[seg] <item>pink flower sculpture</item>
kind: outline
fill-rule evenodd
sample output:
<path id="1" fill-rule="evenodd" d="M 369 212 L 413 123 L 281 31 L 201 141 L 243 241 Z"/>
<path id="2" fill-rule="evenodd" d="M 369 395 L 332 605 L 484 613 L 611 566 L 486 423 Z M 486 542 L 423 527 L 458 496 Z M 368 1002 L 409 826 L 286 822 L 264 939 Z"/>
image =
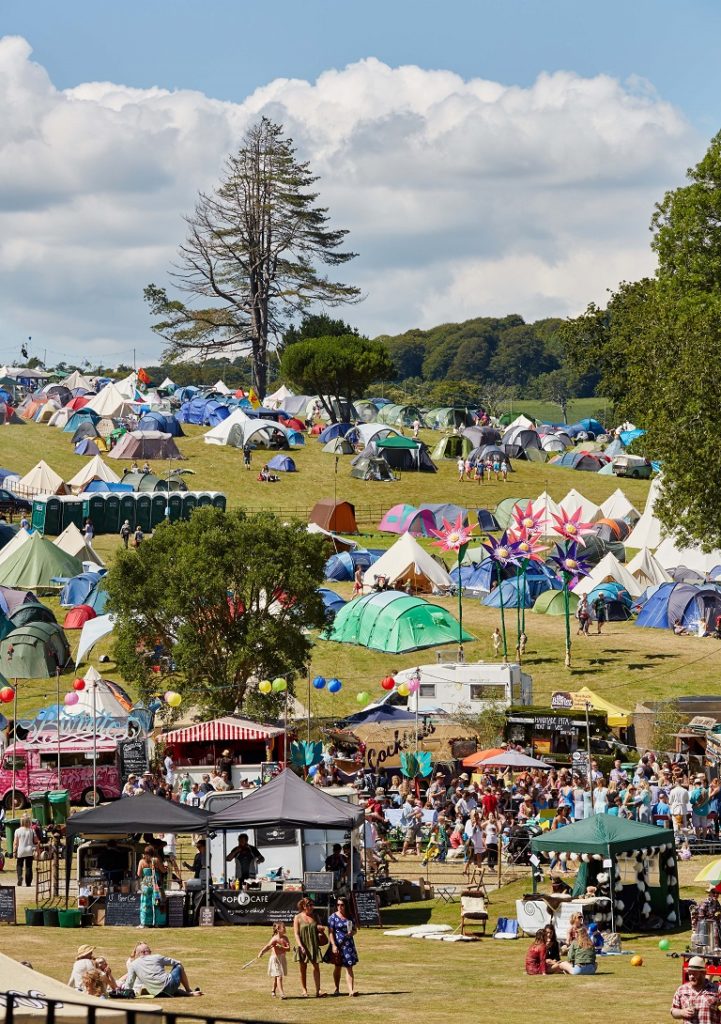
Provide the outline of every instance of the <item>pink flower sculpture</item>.
<path id="1" fill-rule="evenodd" d="M 552 518 L 555 522 L 555 531 L 568 541 L 585 545 L 583 535 L 594 532 L 594 524 L 581 522 L 581 509 L 579 508 L 570 516 L 561 508 L 561 515 L 551 514 Z"/>
<path id="2" fill-rule="evenodd" d="M 439 539 L 432 543 L 446 551 L 459 552 L 461 548 L 468 544 L 475 526 L 470 526 L 464 525 L 462 517 L 460 513 L 455 523 L 451 523 L 443 519 L 443 530 L 431 530 L 430 532 Z"/>
<path id="3" fill-rule="evenodd" d="M 546 521 L 542 511 L 533 512 L 532 502 L 529 501 L 525 509 L 522 509 L 520 505 L 515 505 L 512 514 L 515 528 L 514 532 L 519 535 L 528 534 L 541 534 Z"/>

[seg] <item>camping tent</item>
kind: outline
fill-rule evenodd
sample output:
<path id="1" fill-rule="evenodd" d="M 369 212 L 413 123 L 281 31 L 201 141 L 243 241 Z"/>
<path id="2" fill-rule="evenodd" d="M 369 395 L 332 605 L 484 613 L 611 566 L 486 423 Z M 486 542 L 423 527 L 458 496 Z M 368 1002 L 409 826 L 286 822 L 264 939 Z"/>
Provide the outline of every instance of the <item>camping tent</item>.
<path id="1" fill-rule="evenodd" d="M 536 500 L 532 502 L 532 509 L 534 514 L 542 513 L 544 519 L 542 523 L 543 532 L 548 536 L 552 531 L 553 521 L 551 515 L 560 515 L 560 507 L 550 495 L 545 491 L 540 494 Z"/>
<path id="2" fill-rule="evenodd" d="M 602 509 L 572 488 L 559 504 L 562 510 L 569 516 L 573 515 L 579 508 L 581 511 L 581 521 L 585 523 L 591 523 L 603 517 Z"/>
<path id="3" fill-rule="evenodd" d="M 642 587 L 654 586 L 666 582 L 672 582 L 672 578 L 648 548 L 642 548 L 631 561 L 627 567 L 628 572 L 636 578 Z"/>
<path id="4" fill-rule="evenodd" d="M 625 519 L 630 522 L 638 521 L 640 515 L 621 489 L 617 488 L 600 506 L 604 518 L 613 519 Z"/>
<path id="5" fill-rule="evenodd" d="M 53 470 L 43 459 L 40 462 L 14 484 L 14 490 L 20 494 L 41 494 L 58 495 L 67 493 L 67 489 L 62 477 Z"/>
<path id="6" fill-rule="evenodd" d="M 364 818 L 363 808 L 331 796 L 303 781 L 288 768 L 280 773 L 268 783 L 244 798 L 222 804 L 221 808 L 210 816 L 209 827 L 216 830 L 220 829 L 269 828 L 276 826 L 305 829 L 352 829 L 360 826 Z"/>
<path id="7" fill-rule="evenodd" d="M 339 551 L 330 556 L 325 564 L 324 572 L 326 580 L 341 581 L 352 581 L 357 565 L 365 570 L 380 557 L 380 552 L 373 552 L 360 548 L 349 551 Z"/>
<path id="8" fill-rule="evenodd" d="M 587 594 L 601 583 L 611 580 L 618 583 L 633 597 L 640 596 L 644 588 L 625 566 L 618 561 L 612 552 L 608 552 L 593 569 L 590 574 L 582 578 L 574 588 L 574 593 L 580 596 Z"/>
<path id="9" fill-rule="evenodd" d="M 365 423 L 359 424 L 351 429 L 346 436 L 349 442 L 353 444 L 361 444 L 365 447 L 375 440 L 392 436 L 402 436 L 396 428 L 377 422 L 372 423 Z"/>
<path id="10" fill-rule="evenodd" d="M 446 568 L 430 554 L 423 549 L 410 533 L 405 533 L 364 573 L 363 580 L 365 586 L 373 586 L 378 578 L 386 577 L 389 586 L 400 588 L 410 584 L 412 592 L 419 593 L 438 592 L 452 587 L 452 581 Z"/>
<path id="11" fill-rule="evenodd" d="M 98 454 L 88 461 L 68 482 L 68 486 L 76 493 L 82 492 L 85 489 L 86 485 L 94 480 L 99 480 L 107 482 L 118 483 L 120 479 L 116 473 L 109 467 L 105 464 Z"/>
<path id="12" fill-rule="evenodd" d="M 365 452 L 354 459 L 350 474 L 354 478 L 367 481 L 384 482 L 391 482 L 396 479 L 389 465 L 383 456 L 374 456 Z"/>
<path id="13" fill-rule="evenodd" d="M 111 450 L 108 454 L 108 458 L 119 459 L 127 459 L 136 458 L 164 460 L 181 460 L 185 458 L 180 452 L 172 436 L 167 433 L 156 431 L 129 431 L 124 434 L 120 440 Z"/>
<path id="14" fill-rule="evenodd" d="M 458 434 L 451 434 L 441 438 L 433 449 L 432 456 L 433 460 L 456 460 L 460 457 L 467 458 L 470 454 L 474 447 L 473 443 L 470 437 Z"/>
<path id="15" fill-rule="evenodd" d="M 68 554 L 85 562 L 92 562 L 99 566 L 104 564 L 101 558 L 89 544 L 85 542 L 85 537 L 74 523 L 70 523 L 61 534 L 52 541 L 56 547 Z"/>
<path id="16" fill-rule="evenodd" d="M 413 405 L 403 405 L 389 404 L 383 406 L 378 412 L 377 417 L 378 423 L 409 427 L 417 420 L 423 423 L 423 416 L 419 408 Z"/>
<path id="17" fill-rule="evenodd" d="M 130 399 L 132 395 L 124 394 L 119 386 L 112 382 L 103 388 L 98 394 L 93 397 L 85 408 L 91 410 L 101 417 L 105 416 L 115 418 L 131 414 L 133 411 Z"/>
<path id="18" fill-rule="evenodd" d="M 376 439 L 372 444 L 377 453 L 381 454 L 391 468 L 406 471 L 436 472 L 437 468 L 431 458 L 428 447 L 420 441 L 415 441 L 410 438 L 393 436 L 383 439 Z"/>
<path id="19" fill-rule="evenodd" d="M 351 455 L 355 451 L 352 445 L 345 437 L 336 437 L 325 444 L 322 449 L 323 452 L 338 455 Z"/>
<path id="20" fill-rule="evenodd" d="M 661 544 L 662 530 L 661 524 L 654 514 L 654 507 L 661 490 L 662 480 L 662 475 L 658 474 L 651 482 L 644 510 L 634 529 L 627 540 L 627 546 L 639 549 L 645 547 L 655 550 Z"/>
<path id="21" fill-rule="evenodd" d="M 524 497 L 508 497 L 501 500 L 497 506 L 495 512 L 496 519 L 501 529 L 505 530 L 511 525 L 514 511 L 518 507 L 524 510 L 532 499 Z"/>
<path id="22" fill-rule="evenodd" d="M 678 566 L 684 566 L 695 571 L 700 576 L 706 576 L 714 568 L 721 563 L 721 553 L 718 549 L 706 553 L 699 547 L 678 548 L 672 538 L 668 537 L 659 545 L 655 556 L 657 560 L 665 569 L 670 570 Z M 626 543 L 630 545 L 630 537 Z"/>
<path id="23" fill-rule="evenodd" d="M 0 643 L 0 673 L 9 678 L 47 678 L 54 677 L 58 668 L 62 671 L 70 658 L 70 649 L 62 628 L 55 623 L 41 622 L 37 621 L 14 629 Z"/>
<path id="24" fill-rule="evenodd" d="M 38 533 L 33 533 L 7 558 L 0 561 L 0 584 L 21 589 L 31 589 L 37 592 L 59 590 L 62 584 L 54 582 L 54 578 L 75 576 L 83 570 L 80 560 L 68 554 Z M 2 556 L 11 545 L 7 545 L 0 554 Z"/>
<path id="25" fill-rule="evenodd" d="M 267 408 L 276 409 L 285 408 L 285 403 L 287 399 L 294 397 L 294 393 L 284 385 L 281 385 L 276 391 L 269 395 L 265 395 L 264 404 Z"/>
<path id="26" fill-rule="evenodd" d="M 396 590 L 371 594 L 351 601 L 338 612 L 332 626 L 323 637 L 327 640 L 358 645 L 385 653 L 397 654 L 439 645 L 472 640 L 472 636 L 464 631 L 459 638 L 459 624 L 446 610 L 417 597 L 412 597 Z"/>
<path id="27" fill-rule="evenodd" d="M 435 407 L 424 413 L 424 419 L 429 428 L 436 430 L 441 430 L 451 428 L 471 427 L 473 421 L 473 417 L 467 408 L 451 407 Z"/>
<path id="28" fill-rule="evenodd" d="M 0 551 L 0 565 L 9 560 L 19 549 L 19 548 L 29 540 L 30 535 L 27 530 L 20 528 L 10 540 L 5 542 Z"/>
<path id="29" fill-rule="evenodd" d="M 538 597 L 533 606 L 533 612 L 554 616 L 565 616 L 565 599 L 563 591 L 553 590 L 547 590 Z M 569 595 L 569 607 L 571 614 L 574 614 L 580 602 L 579 597 L 572 592 Z"/>
<path id="30" fill-rule="evenodd" d="M 281 472 L 297 472 L 294 460 L 288 456 L 278 454 L 271 459 L 268 463 L 268 469 Z"/>
<path id="31" fill-rule="evenodd" d="M 19 628 L 35 622 L 43 622 L 56 623 L 57 620 L 52 609 L 35 600 L 24 603 L 11 612 L 8 617 L 12 629 Z"/>
<path id="32" fill-rule="evenodd" d="M 348 501 L 338 501 L 328 498 L 316 502 L 309 516 L 309 522 L 314 523 L 326 530 L 336 533 L 357 533 L 358 529 L 355 517 L 355 507 Z"/>
<path id="33" fill-rule="evenodd" d="M 615 904 L 614 925 L 619 930 L 631 929 L 655 913 L 671 926 L 679 924 L 679 887 L 674 835 L 672 830 L 607 814 L 597 814 L 559 830 L 552 831 L 531 839 L 531 848 L 535 854 L 544 853 L 548 856 L 561 853 L 571 854 L 578 863 L 578 872 L 575 880 L 574 895 L 583 895 L 589 886 L 605 886 L 603 876 L 609 870 L 603 863 L 608 859 L 613 861 L 612 875 L 608 893 Z M 608 928 L 611 924 L 610 911 L 601 927 Z"/>
<path id="34" fill-rule="evenodd" d="M 643 605 L 636 621 L 636 626 L 651 628 L 672 628 L 678 619 L 684 628 L 696 632 L 701 626 L 704 630 L 708 625 L 713 623 L 717 615 L 721 614 L 721 594 L 715 586 L 698 587 L 688 583 L 664 583 L 657 587 Z"/>
<path id="35" fill-rule="evenodd" d="M 405 504 L 398 504 L 389 509 L 380 521 L 379 528 L 381 532 L 400 534 L 407 532 L 415 536 L 431 537 L 436 527 L 434 516 L 429 509 L 418 509 L 414 506 Z"/>
<path id="36" fill-rule="evenodd" d="M 71 607 L 85 603 L 87 599 L 98 583 L 101 578 L 101 572 L 87 571 L 78 574 L 67 580 L 60 593 L 59 602 L 61 607 Z"/>

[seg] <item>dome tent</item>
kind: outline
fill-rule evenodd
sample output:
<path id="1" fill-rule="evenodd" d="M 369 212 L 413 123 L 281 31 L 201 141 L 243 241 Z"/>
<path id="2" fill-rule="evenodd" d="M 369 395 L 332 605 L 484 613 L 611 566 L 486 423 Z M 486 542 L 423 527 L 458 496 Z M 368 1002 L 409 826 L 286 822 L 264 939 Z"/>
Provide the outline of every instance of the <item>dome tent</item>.
<path id="1" fill-rule="evenodd" d="M 431 459 L 428 447 L 422 442 L 403 437 L 391 437 L 383 439 L 378 439 L 372 443 L 378 454 L 382 456 L 391 468 L 403 471 L 437 472 L 437 468 Z"/>
<path id="2" fill-rule="evenodd" d="M 269 469 L 281 472 L 297 472 L 297 470 L 293 459 L 288 456 L 278 454 L 271 459 L 267 464 Z"/>
<path id="3" fill-rule="evenodd" d="M 337 455 L 351 455 L 355 452 L 352 444 L 344 437 L 339 436 L 329 441 L 322 447 L 322 452 Z"/>
<path id="4" fill-rule="evenodd" d="M 350 475 L 354 478 L 366 481 L 385 482 L 392 482 L 396 479 L 384 457 L 363 454 L 355 458 L 350 473 Z"/>
<path id="5" fill-rule="evenodd" d="M 424 419 L 420 409 L 416 406 L 412 405 L 398 405 L 390 404 L 384 406 L 378 411 L 377 418 L 378 423 L 390 425 L 410 427 L 416 419 L 423 425 Z"/>
<path id="6" fill-rule="evenodd" d="M 349 643 L 390 654 L 398 654 L 443 644 L 468 641 L 475 639 L 465 631 L 459 636 L 460 628 L 455 619 L 444 609 L 417 597 L 413 597 L 397 591 L 386 591 L 355 599 L 344 606 L 337 614 L 332 627 L 324 634 L 324 638 L 334 642 Z"/>
<path id="7" fill-rule="evenodd" d="M 11 612 L 8 617 L 14 630 L 36 622 L 45 622 L 53 624 L 57 622 L 55 615 L 51 609 L 37 601 L 28 601 Z"/>
<path id="8" fill-rule="evenodd" d="M 339 582 L 343 581 L 348 582 L 353 580 L 356 567 L 359 566 L 364 570 L 368 569 L 380 556 L 383 552 L 361 549 L 356 549 L 351 551 L 337 552 L 330 556 L 325 564 L 325 579 Z"/>
<path id="9" fill-rule="evenodd" d="M 402 534 L 407 532 L 415 536 L 423 536 L 428 537 L 433 536 L 432 531 L 436 529 L 436 523 L 433 515 L 429 509 L 418 509 L 414 506 L 405 504 L 398 504 L 389 509 L 380 521 L 378 528 L 380 532 Z"/>
<path id="10" fill-rule="evenodd" d="M 532 612 L 554 616 L 565 616 L 565 598 L 562 590 L 547 590 L 538 597 L 533 606 Z M 581 600 L 573 592 L 569 592 L 569 608 L 572 615 L 574 615 Z"/>
<path id="11" fill-rule="evenodd" d="M 695 630 L 700 623 L 712 622 L 721 612 L 721 595 L 716 588 L 708 587 L 696 587 L 690 583 L 662 583 L 651 595 L 642 607 L 635 624 L 639 627 L 672 629 L 677 619 L 685 628 Z"/>
<path id="12" fill-rule="evenodd" d="M 456 427 L 470 427 L 473 423 L 473 417 L 467 408 L 455 407 L 437 407 L 431 409 L 424 414 L 425 421 L 430 428 L 436 430 L 441 430 Z"/>

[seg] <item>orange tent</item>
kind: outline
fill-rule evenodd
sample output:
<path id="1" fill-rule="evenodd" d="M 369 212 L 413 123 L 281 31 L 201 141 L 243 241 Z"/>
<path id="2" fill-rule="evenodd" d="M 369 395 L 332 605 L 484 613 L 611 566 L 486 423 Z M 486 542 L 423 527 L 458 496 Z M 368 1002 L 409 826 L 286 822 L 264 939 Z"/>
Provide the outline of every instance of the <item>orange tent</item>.
<path id="1" fill-rule="evenodd" d="M 485 750 L 477 751 L 473 754 L 465 758 L 462 763 L 464 768 L 474 768 L 482 761 L 493 756 L 506 752 L 505 748 L 491 748 Z"/>

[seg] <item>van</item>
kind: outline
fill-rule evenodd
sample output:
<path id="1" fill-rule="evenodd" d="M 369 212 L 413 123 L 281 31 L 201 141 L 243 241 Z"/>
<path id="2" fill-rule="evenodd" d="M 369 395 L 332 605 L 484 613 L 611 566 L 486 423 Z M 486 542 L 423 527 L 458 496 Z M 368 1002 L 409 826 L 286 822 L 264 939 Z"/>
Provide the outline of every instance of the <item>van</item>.
<path id="1" fill-rule="evenodd" d="M 650 479 L 652 472 L 652 466 L 649 461 L 639 456 L 631 455 L 622 455 L 615 458 L 613 464 L 613 472 L 615 476 L 637 479 Z"/>
<path id="2" fill-rule="evenodd" d="M 6 810 L 30 806 L 29 794 L 36 791 L 63 789 L 68 791 L 71 803 L 91 806 L 104 800 L 117 799 L 121 794 L 121 781 L 115 744 L 110 750 L 105 737 L 97 746 L 97 794 L 93 790 L 92 744 L 87 742 L 63 743 L 59 756 L 60 766 L 58 774 L 58 750 L 50 743 L 44 743 L 40 746 L 30 746 L 22 743 L 12 744 L 5 749 L 0 764 L 0 798 Z M 13 785 L 15 790 L 15 798 L 13 801 Z"/>

